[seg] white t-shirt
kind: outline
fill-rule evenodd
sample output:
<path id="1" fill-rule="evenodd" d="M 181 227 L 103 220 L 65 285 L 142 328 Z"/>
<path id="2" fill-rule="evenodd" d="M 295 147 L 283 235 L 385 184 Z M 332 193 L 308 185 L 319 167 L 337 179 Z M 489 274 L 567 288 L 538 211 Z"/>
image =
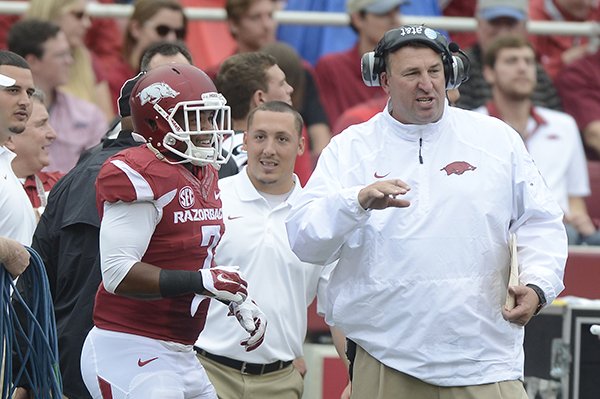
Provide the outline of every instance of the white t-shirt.
<path id="1" fill-rule="evenodd" d="M 22 185 L 12 170 L 11 163 L 16 156 L 13 152 L 9 150 L 4 146 L 0 146 L 0 236 L 11 238 L 26 246 L 30 246 L 37 223 L 35 213 Z"/>
<path id="2" fill-rule="evenodd" d="M 325 284 L 329 269 L 320 266 L 301 262 L 291 250 L 287 238 L 284 221 L 288 214 L 292 203 L 302 189 L 296 176 L 295 188 L 287 200 L 272 208 L 268 201 L 253 187 L 245 168 L 236 175 L 219 180 L 225 231 L 216 249 L 216 265 L 237 265 L 248 284 L 249 295 L 266 315 L 268 325 L 264 343 L 254 351 L 246 353 L 239 342 L 249 335 L 233 317 L 227 317 L 228 308 L 217 301 L 211 301 L 206 324 L 195 345 L 213 354 L 248 362 L 264 364 L 280 360 L 288 361 L 303 355 L 302 347 L 307 327 L 307 308 L 318 293 L 325 292 L 319 286 Z"/>
<path id="3" fill-rule="evenodd" d="M 569 213 L 569 197 L 584 197 L 590 194 L 589 178 L 584 150 L 579 131 L 574 119 L 566 113 L 537 106 L 533 108 L 528 121 L 525 145 L 545 180 L 553 195 L 565 213 Z M 489 114 L 489 110 L 485 105 L 474 110 L 484 114 Z"/>

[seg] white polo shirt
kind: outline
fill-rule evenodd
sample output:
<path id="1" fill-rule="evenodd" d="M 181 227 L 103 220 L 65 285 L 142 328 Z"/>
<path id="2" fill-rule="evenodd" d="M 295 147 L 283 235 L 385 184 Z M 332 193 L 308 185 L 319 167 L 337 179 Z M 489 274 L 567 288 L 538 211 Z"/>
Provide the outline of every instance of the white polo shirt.
<path id="1" fill-rule="evenodd" d="M 535 106 L 532 110 L 527 126 L 527 136 L 525 140 L 525 144 L 554 197 L 565 213 L 569 213 L 569 197 L 584 197 L 590 195 L 589 179 L 585 155 L 579 131 L 575 120 L 566 113 Z M 485 106 L 478 107 L 475 111 L 500 118 L 499 114 L 493 103 L 489 103 Z"/>
<path id="2" fill-rule="evenodd" d="M 329 270 L 321 266 L 301 262 L 292 251 L 288 241 L 284 222 L 294 200 L 302 189 L 298 178 L 294 175 L 295 187 L 286 201 L 272 208 L 250 182 L 245 166 L 239 174 L 219 180 L 221 195 L 225 233 L 216 247 L 216 265 L 237 265 L 248 283 L 249 294 L 266 315 L 268 326 L 263 344 L 254 351 L 246 353 L 239 342 L 249 336 L 234 317 L 227 317 L 228 307 L 217 301 L 211 301 L 206 325 L 196 342 L 197 346 L 211 353 L 242 361 L 265 364 L 280 360 L 287 361 L 303 355 L 302 349 L 307 327 L 307 308 L 315 297 L 318 288 L 320 302 L 324 302 L 321 296 Z"/>
<path id="3" fill-rule="evenodd" d="M 25 192 L 23 186 L 13 172 L 11 165 L 12 161 L 17 155 L 3 146 L 0 146 L 0 236 L 11 238 L 27 246 L 31 245 L 33 235 L 37 223 L 35 214 L 30 201 Z"/>

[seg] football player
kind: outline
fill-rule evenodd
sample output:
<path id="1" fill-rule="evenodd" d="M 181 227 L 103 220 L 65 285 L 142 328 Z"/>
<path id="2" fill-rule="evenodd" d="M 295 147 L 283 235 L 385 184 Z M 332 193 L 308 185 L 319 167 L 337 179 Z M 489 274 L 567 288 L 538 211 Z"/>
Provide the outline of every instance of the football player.
<path id="1" fill-rule="evenodd" d="M 229 304 L 250 336 L 242 345 L 247 349 L 254 349 L 261 344 L 267 323 L 262 313 L 248 297 L 247 284 L 235 267 L 214 265 L 214 249 L 224 231 L 217 174 L 218 167 L 228 161 L 222 146 L 224 136 L 231 134 L 229 108 L 208 76 L 196 67 L 182 64 L 171 64 L 153 69 L 139 79 L 133 89 L 130 102 L 134 131 L 146 143 L 125 150 L 108 159 L 102 167 L 96 181 L 98 210 L 101 215 L 100 254 L 103 280 L 97 292 L 94 313 L 94 327 L 89 333 L 82 351 L 81 366 L 84 382 L 94 398 L 174 398 L 217 399 L 215 391 L 195 355 L 192 345 L 203 328 L 211 297 Z M 236 311 L 242 305 L 244 312 Z"/>

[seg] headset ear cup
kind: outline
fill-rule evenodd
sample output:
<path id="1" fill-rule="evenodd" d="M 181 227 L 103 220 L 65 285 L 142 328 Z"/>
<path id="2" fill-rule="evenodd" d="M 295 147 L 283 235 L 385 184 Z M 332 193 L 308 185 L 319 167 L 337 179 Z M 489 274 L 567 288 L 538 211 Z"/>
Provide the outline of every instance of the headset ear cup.
<path id="1" fill-rule="evenodd" d="M 371 87 L 380 86 L 379 75 L 380 71 L 378 70 L 380 69 L 378 65 L 376 65 L 376 59 L 375 54 L 372 50 L 371 52 L 364 53 L 361 59 L 361 72 L 363 81 L 365 85 Z"/>
<path id="2" fill-rule="evenodd" d="M 452 62 L 450 78 L 447 83 L 446 90 L 454 89 L 458 88 L 461 84 L 468 79 L 468 69 L 466 68 L 462 58 L 458 56 L 452 56 Z"/>

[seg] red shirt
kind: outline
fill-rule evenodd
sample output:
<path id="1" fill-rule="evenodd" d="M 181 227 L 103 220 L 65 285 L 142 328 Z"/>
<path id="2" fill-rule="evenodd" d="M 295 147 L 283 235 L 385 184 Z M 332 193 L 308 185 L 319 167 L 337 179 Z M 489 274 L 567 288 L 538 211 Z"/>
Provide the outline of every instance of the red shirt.
<path id="1" fill-rule="evenodd" d="M 559 71 L 563 68 L 562 53 L 571 48 L 582 45 L 586 45 L 589 41 L 587 36 L 570 36 L 548 35 L 531 35 L 530 40 L 540 58 L 540 61 L 549 76 L 554 80 Z M 566 10 L 562 8 L 553 0 L 531 0 L 529 8 L 530 19 L 536 21 L 565 21 L 570 22 L 593 21 L 600 21 L 600 8 L 596 7 L 591 10 L 586 18 L 582 19 L 574 17 Z"/>
<path id="2" fill-rule="evenodd" d="M 173 165 L 158 160 L 152 151 L 144 145 L 127 149 L 108 159 L 101 168 L 96 182 L 98 210 L 102 218 L 104 202 L 155 201 L 159 199 L 172 198 L 162 209 L 162 216 L 156 227 L 142 261 L 166 269 L 197 271 L 201 268 L 214 266 L 214 250 L 224 231 L 217 171 L 211 167 L 195 168 L 195 174 L 182 165 Z M 94 323 L 100 328 L 191 345 L 195 342 L 205 323 L 209 300 L 203 300 L 193 317 L 190 312 L 193 294 L 147 301 L 108 293 L 101 283 L 97 293 L 94 311 Z M 132 179 L 112 162 L 120 160 L 140 176 Z M 125 242 L 128 237 L 122 237 Z"/>
<path id="3" fill-rule="evenodd" d="M 359 104 L 345 111 L 338 119 L 332 131 L 333 135 L 337 135 L 338 134 L 351 125 L 358 124 L 366 121 L 384 109 L 388 100 L 388 98 L 384 96 L 375 98 Z"/>
<path id="4" fill-rule="evenodd" d="M 600 51 L 576 61 L 565 67 L 558 75 L 555 83 L 561 98 L 565 112 L 569 113 L 576 121 L 580 130 L 584 131 L 591 122 L 600 120 Z M 586 147 L 586 154 L 589 159 L 598 159 L 598 154 L 593 150 Z"/>
<path id="5" fill-rule="evenodd" d="M 358 45 L 356 45 L 348 51 L 334 53 L 323 56 L 318 62 L 315 68 L 315 73 L 323 104 L 327 113 L 330 124 L 334 127 L 337 120 L 344 111 L 355 105 L 373 98 L 378 97 L 385 96 L 384 90 L 380 87 L 370 87 L 365 85 L 362 79 L 361 70 L 361 60 L 362 54 L 358 54 Z"/>
<path id="6" fill-rule="evenodd" d="M 24 189 L 34 208 L 42 207 L 40 196 L 34 175 L 32 175 L 27 177 L 24 183 Z M 41 171 L 36 174 L 42 184 L 44 191 L 43 196 L 47 192 L 49 192 L 55 184 L 64 174 L 60 172 L 45 172 Z"/>

